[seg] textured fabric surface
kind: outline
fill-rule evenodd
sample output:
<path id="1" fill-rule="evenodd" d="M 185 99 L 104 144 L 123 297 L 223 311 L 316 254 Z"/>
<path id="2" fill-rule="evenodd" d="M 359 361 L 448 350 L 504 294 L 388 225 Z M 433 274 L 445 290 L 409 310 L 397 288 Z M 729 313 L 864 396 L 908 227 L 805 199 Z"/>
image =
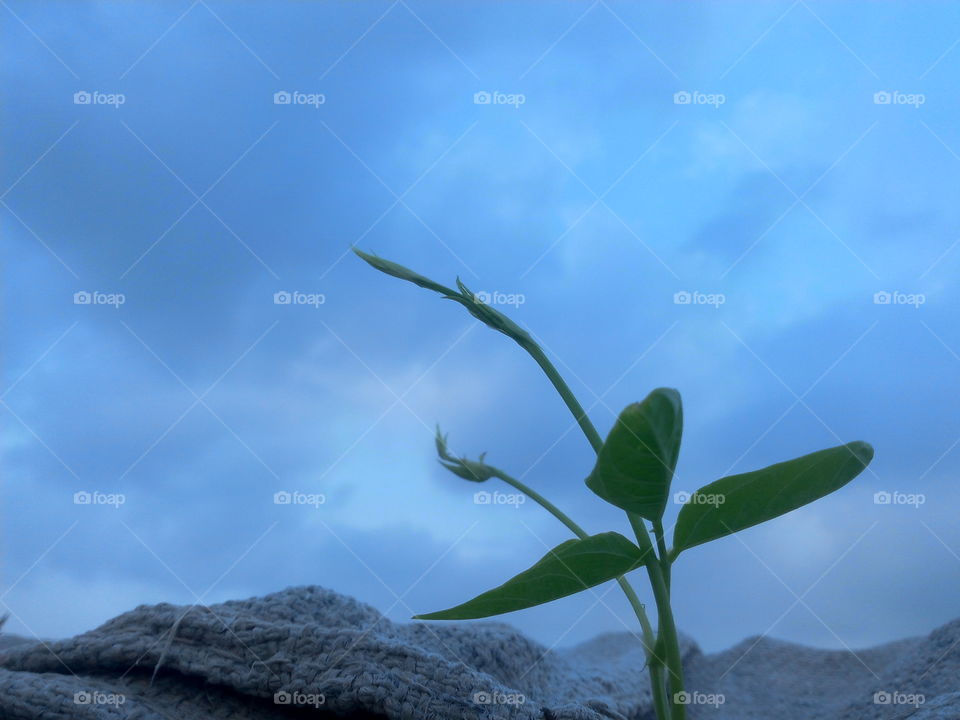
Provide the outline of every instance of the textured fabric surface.
<path id="1" fill-rule="evenodd" d="M 211 718 L 270 719 L 336 715 L 356 718 L 518 720 L 652 719 L 641 647 L 629 633 L 604 635 L 574 648 L 548 650 L 501 623 L 393 623 L 368 606 L 320 587 L 300 587 L 258 598 L 204 607 L 143 605 L 75 638 L 52 642 L 20 642 L 0 636 L 0 717 L 21 720 L 72 718 L 202 719 Z M 945 717 L 957 704 L 960 628 L 960 620 L 937 630 L 928 638 L 903 641 L 854 654 L 810 649 L 769 639 L 747 641 L 723 653 L 704 655 L 688 638 L 683 641 L 684 662 L 689 679 L 691 720 L 822 719 Z M 910 693 L 923 695 L 923 703 L 909 705 Z"/>

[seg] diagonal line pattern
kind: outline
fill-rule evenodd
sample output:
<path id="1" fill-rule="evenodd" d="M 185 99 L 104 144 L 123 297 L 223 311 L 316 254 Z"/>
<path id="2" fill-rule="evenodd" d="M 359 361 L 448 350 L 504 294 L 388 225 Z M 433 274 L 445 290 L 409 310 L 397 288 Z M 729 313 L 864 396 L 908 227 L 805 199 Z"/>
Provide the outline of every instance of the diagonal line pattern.
<path id="1" fill-rule="evenodd" d="M 400 2 L 400 0 L 394 0 L 388 8 L 346 49 L 323 73 L 319 79 L 321 81 L 359 44 Z"/>
<path id="2" fill-rule="evenodd" d="M 199 3 L 227 30 L 242 46 L 248 53 L 256 59 L 258 63 L 268 71 L 275 79 L 280 80 L 280 76 L 255 52 L 250 47 L 243 39 L 239 37 L 235 31 L 203 0 L 199 0 Z"/>
<path id="3" fill-rule="evenodd" d="M 752 449 L 765 437 L 814 389 L 877 325 L 879 321 L 875 321 L 845 351 L 800 395 L 795 397 L 794 402 L 771 424 L 756 439 L 730 466 L 722 475 L 728 475 Z"/>
<path id="4" fill-rule="evenodd" d="M 72 124 L 31 164 L 0 196 L 0 201 L 4 198 L 37 166 L 81 121 L 77 120 Z"/>
<path id="5" fill-rule="evenodd" d="M 120 80 L 124 79 L 164 38 L 170 32 L 199 4 L 201 0 L 194 0 L 194 2 L 161 34 L 120 76 Z"/>
<path id="6" fill-rule="evenodd" d="M 195 199 L 194 203 L 187 208 L 161 235 L 157 240 L 152 243 L 121 276 L 121 280 L 134 269 L 180 222 L 196 205 L 202 205 L 274 278 L 279 279 L 275 271 L 264 262 L 218 214 L 211 209 L 204 199 L 224 178 L 228 174 L 275 128 L 279 121 L 276 121 L 261 134 L 217 179 L 205 192 L 199 195 L 176 174 L 125 122 L 121 121 L 122 125 Z"/>
<path id="7" fill-rule="evenodd" d="M 321 522 L 326 529 L 365 569 L 374 578 L 395 598 L 395 602 L 382 615 L 387 616 L 397 605 L 402 605 L 407 612 L 416 614 L 403 600 L 442 560 L 450 552 L 478 525 L 477 521 L 459 536 L 449 548 L 445 551 L 402 594 L 397 594 L 395 590 L 380 577 L 359 554 L 326 524 Z M 377 623 L 373 623 L 357 637 L 329 667 L 327 673 L 331 672 L 357 645 L 375 629 Z M 433 630 L 429 623 L 421 624 L 427 631 L 448 653 L 465 667 L 469 667 L 466 662 L 441 639 Z M 324 674 L 317 682 L 318 687 L 322 687 L 322 680 L 328 676 Z"/>
<path id="8" fill-rule="evenodd" d="M 795 598 L 794 603 L 720 676 L 721 680 L 733 670 L 773 629 L 797 604 L 801 605 L 833 635 L 844 647 L 851 654 L 880 682 L 880 677 L 866 663 L 859 654 L 854 651 L 827 624 L 820 616 L 811 609 L 804 599 L 862 540 L 879 523 L 876 521 L 866 529 L 803 593 L 799 595 L 753 551 L 742 538 L 740 533 L 732 533 L 733 537 L 737 539 L 746 550 Z"/>
<path id="9" fill-rule="evenodd" d="M 448 252 L 455 259 L 469 272 L 476 277 L 479 277 L 475 271 L 463 261 L 451 247 L 405 202 L 360 156 L 338 135 L 323 120 L 319 121 L 327 131 L 360 163 L 362 167 L 378 181 L 396 200 L 396 202 L 404 207 Z M 473 127 L 472 125 L 467 132 Z"/>
<path id="10" fill-rule="evenodd" d="M 442 40 L 432 28 L 403 0 L 399 0 L 400 3 L 414 19 L 428 31 L 444 48 L 452 56 L 478 81 L 481 79 L 479 77 L 470 66 L 466 64 L 458 54 L 450 48 L 448 44 Z"/>
<path id="11" fill-rule="evenodd" d="M 50 48 L 48 44 L 18 15 L 14 11 L 6 2 L 0 0 L 0 4 L 51 54 L 75 79 L 79 80 L 80 76 L 69 66 L 63 60 L 54 50 Z"/>
<path id="12" fill-rule="evenodd" d="M 24 421 L 9 405 L 5 400 L 0 399 L 0 403 L 21 425 L 25 429 L 59 462 L 61 466 L 65 468 L 73 477 L 79 481 L 80 477 L 38 434 L 35 430 Z"/>
<path id="13" fill-rule="evenodd" d="M 457 346 L 479 323 L 472 323 L 467 328 L 400 396 L 369 367 L 349 345 L 327 325 L 323 323 L 328 331 L 352 356 L 358 360 L 361 364 L 395 399 L 383 412 L 320 476 L 318 481 L 322 481 L 349 454 L 356 448 L 359 444 L 397 405 L 401 405 L 433 435 L 433 431 L 427 423 L 404 402 L 404 398 Z"/>
<path id="14" fill-rule="evenodd" d="M 351 246 L 344 250 L 342 254 L 320 276 L 321 281 L 350 253 L 352 248 L 358 244 L 398 205 L 402 203 L 404 198 L 457 146 L 465 136 L 472 131 L 479 121 L 472 124 L 425 170 L 398 196 L 387 188 L 395 197 L 394 202 L 377 217 L 374 221 L 357 239 Z M 373 175 L 371 170 L 360 160 L 361 164 Z M 375 175 L 376 179 L 384 186 L 384 181 Z"/>
<path id="15" fill-rule="evenodd" d="M 798 395 L 746 342 L 729 327 L 725 322 L 721 321 L 724 326 L 734 337 L 795 399 L 796 403 L 802 405 L 835 439 L 838 443 L 843 444 L 844 442 L 834 429 L 825 422 L 805 401 L 802 396 Z M 878 478 L 876 473 L 869 464 L 865 469 Z M 875 322 L 867 332 L 869 332 L 877 323 Z M 854 345 L 859 344 L 859 340 Z M 865 336 L 866 332 L 861 337 Z"/>
<path id="16" fill-rule="evenodd" d="M 646 148 L 642 154 L 599 196 L 552 148 L 523 121 L 519 120 L 520 124 L 583 186 L 595 199 L 594 203 L 575 220 L 535 261 L 529 268 L 520 275 L 520 279 L 525 278 L 562 239 L 591 211 L 598 205 L 602 205 L 654 258 L 678 280 L 680 276 L 658 256 L 628 224 L 606 203 L 605 198 L 641 160 L 659 144 L 661 140 L 675 128 L 679 121 L 676 121 L 670 126 Z"/>
<path id="17" fill-rule="evenodd" d="M 24 379 L 31 373 L 34 369 L 79 323 L 79 321 L 75 321 L 50 345 L 44 351 L 23 373 L 0 394 L 0 401 L 4 398 Z"/>
<path id="18" fill-rule="evenodd" d="M 738 66 L 743 59 L 785 18 L 800 2 L 800 0 L 795 0 L 779 17 L 760 34 L 757 38 L 719 77 L 720 80 L 724 79 L 734 68 Z"/>
<path id="19" fill-rule="evenodd" d="M 580 16 L 568 27 L 564 31 L 532 64 L 519 76 L 518 80 L 523 80 L 563 39 L 599 4 L 601 0 L 594 0 Z"/>
<path id="20" fill-rule="evenodd" d="M 795 206 L 801 205 L 855 258 L 876 278 L 880 279 L 877 273 L 860 258 L 820 216 L 805 202 L 804 198 L 876 127 L 879 121 L 875 121 L 858 137 L 856 141 L 843 152 L 800 196 L 736 133 L 725 122 L 719 121 L 727 130 L 766 170 L 780 184 L 795 198 L 794 202 L 748 247 L 720 277 L 724 279 Z"/>
<path id="21" fill-rule="evenodd" d="M 0 200 L 0 204 L 24 227 L 45 250 L 51 255 L 72 275 L 78 280 L 80 276 L 41 238 L 5 201 Z"/>
<path id="22" fill-rule="evenodd" d="M 158 563 L 194 597 L 195 603 L 186 609 L 175 622 L 171 629 L 168 644 L 173 641 L 173 633 L 185 616 L 196 607 L 201 607 L 217 620 L 234 639 L 261 664 L 273 674 L 269 669 L 269 665 L 261 658 L 235 633 L 230 625 L 207 605 L 203 604 L 203 599 L 230 572 L 243 560 L 278 523 L 274 522 L 270 527 L 257 538 L 254 542 L 202 595 L 198 595 L 131 527 L 121 520 L 120 522 L 135 539 L 156 559 Z M 120 676 L 120 680 L 133 670 L 148 653 L 161 642 L 162 637 L 157 640 Z M 163 659 L 163 654 L 155 669 L 154 675 Z"/>
<path id="23" fill-rule="evenodd" d="M 202 400 L 267 336 L 280 321 L 276 321 L 253 342 L 201 395 L 197 396 L 188 386 L 184 385 L 195 398 L 194 402 L 126 469 L 119 479 L 123 479 L 174 429 L 197 405 L 202 403 L 219 421 L 220 419 Z M 172 370 L 128 327 L 124 324 L 128 331 L 176 377 Z M 254 452 L 254 455 L 272 474 L 276 475 Z"/>

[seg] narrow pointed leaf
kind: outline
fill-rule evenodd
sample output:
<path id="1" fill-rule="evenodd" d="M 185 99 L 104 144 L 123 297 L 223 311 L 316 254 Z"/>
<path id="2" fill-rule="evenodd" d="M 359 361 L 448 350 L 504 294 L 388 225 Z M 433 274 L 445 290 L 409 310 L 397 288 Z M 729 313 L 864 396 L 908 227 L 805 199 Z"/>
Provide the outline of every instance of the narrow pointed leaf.
<path id="1" fill-rule="evenodd" d="M 659 520 L 664 512 L 679 452 L 682 432 L 682 406 L 679 393 L 674 389 L 659 388 L 650 393 L 643 402 L 631 404 L 620 415 L 599 453 L 595 467 L 585 482 L 588 487 L 607 502 L 652 521 Z"/>
<path id="2" fill-rule="evenodd" d="M 683 550 L 739 531 L 777 517 L 816 500 L 842 487 L 858 475 L 873 459 L 873 449 L 869 444 L 859 441 L 823 450 L 758 470 L 722 478 L 702 488 L 681 508 L 674 534 L 674 557 Z"/>
<path id="3" fill-rule="evenodd" d="M 386 274 L 402 279 L 438 293 L 446 299 L 452 300 L 460 304 L 472 315 L 489 327 L 510 337 L 522 345 L 531 341 L 529 334 L 505 315 L 494 308 L 484 303 L 458 279 L 457 281 L 458 291 L 436 282 L 399 264 L 369 253 L 353 248 L 355 254 L 376 269 Z"/>
<path id="4" fill-rule="evenodd" d="M 432 290 L 444 295 L 457 295 L 456 291 L 433 281 L 403 266 L 375 255 L 363 252 L 354 247 L 353 252 L 377 270 L 412 283 L 424 288 Z"/>
<path id="5" fill-rule="evenodd" d="M 623 536 L 612 531 L 579 539 L 566 541 L 552 550 L 533 566 L 500 586 L 456 607 L 414 617 L 423 620 L 459 620 L 480 618 L 503 614 L 531 607 L 574 594 L 625 574 L 643 564 L 642 554 L 639 548 Z"/>

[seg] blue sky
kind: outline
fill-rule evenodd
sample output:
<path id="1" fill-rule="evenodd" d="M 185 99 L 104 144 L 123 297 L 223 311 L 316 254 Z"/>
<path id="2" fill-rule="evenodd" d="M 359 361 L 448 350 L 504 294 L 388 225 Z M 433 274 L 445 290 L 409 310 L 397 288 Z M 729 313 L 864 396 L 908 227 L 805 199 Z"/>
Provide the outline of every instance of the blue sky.
<path id="1" fill-rule="evenodd" d="M 620 409 L 660 385 L 679 388 L 687 422 L 675 489 L 682 490 L 841 442 L 867 439 L 878 453 L 871 468 L 838 494 L 774 522 L 684 554 L 673 583 L 678 625 L 712 651 L 759 633 L 824 647 L 854 648 L 929 631 L 960 614 L 960 529 L 956 526 L 960 375 L 957 273 L 960 268 L 960 128 L 957 124 L 960 8 L 950 4 L 421 3 L 3 3 L 2 161 L 4 278 L 2 597 L 14 632 L 56 637 L 81 632 L 143 602 L 209 603 L 315 583 L 355 596 L 398 619 L 458 603 L 516 574 L 568 536 L 564 528 L 529 501 L 519 507 L 474 504 L 474 487 L 444 473 L 433 457 L 432 426 L 440 421 L 457 453 L 479 453 L 546 493 L 590 530 L 629 530 L 621 515 L 584 488 L 592 452 L 529 357 L 455 306 L 372 270 L 347 252 L 354 243 L 451 285 L 457 275 L 474 290 L 523 298 L 504 310 L 537 335 L 605 434 Z M 625 601 L 608 587 L 504 618 L 551 647 L 634 627 Z M 276 505 L 279 491 L 323 494 L 323 505 Z M 877 492 L 920 495 L 916 503 L 876 504 Z M 316 297 L 313 304 L 275 304 L 278 291 Z M 75 504 L 77 492 L 98 493 L 96 503 Z"/>

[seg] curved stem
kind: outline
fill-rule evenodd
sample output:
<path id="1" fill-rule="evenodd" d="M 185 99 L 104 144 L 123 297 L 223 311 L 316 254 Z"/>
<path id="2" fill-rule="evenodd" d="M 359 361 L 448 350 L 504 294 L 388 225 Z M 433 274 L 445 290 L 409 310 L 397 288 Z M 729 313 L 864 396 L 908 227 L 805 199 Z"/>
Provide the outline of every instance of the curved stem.
<path id="1" fill-rule="evenodd" d="M 538 364 L 559 393 L 590 443 L 595 452 L 599 453 L 603 444 L 603 440 L 590 420 L 585 411 L 555 367 L 546 356 L 542 349 L 532 339 L 519 343 L 529 353 Z"/>
<path id="2" fill-rule="evenodd" d="M 655 651 L 656 637 L 644 607 L 632 586 L 626 578 L 621 575 L 617 581 L 640 623 L 643 635 L 642 640 L 650 677 L 652 697 L 657 718 L 666 720 L 670 718 L 665 690 L 666 686 L 664 674 L 665 658 L 659 656 Z M 580 526 L 551 502 L 530 487 L 497 468 L 492 468 L 495 476 L 535 501 L 554 516 L 578 537 L 583 539 L 589 536 Z"/>
<path id="3" fill-rule="evenodd" d="M 492 468 L 494 472 L 494 476 L 502 480 L 532 499 L 553 515 L 568 528 L 579 538 L 584 539 L 590 536 L 581 527 L 552 503 L 530 487 L 497 468 Z M 640 622 L 643 633 L 643 642 L 649 658 L 652 654 L 655 642 L 652 626 L 647 616 L 643 605 L 627 580 L 622 576 L 617 579 Z"/>
<path id="4" fill-rule="evenodd" d="M 665 573 L 669 578 L 669 557 L 662 539 L 662 525 L 657 539 L 661 554 L 659 559 L 650 539 L 642 518 L 627 512 L 645 562 L 658 609 L 659 634 L 666 651 L 665 663 L 669 674 L 670 698 L 667 702 L 663 696 L 665 689 L 662 673 L 664 660 L 657 655 L 651 626 L 642 605 L 637 601 L 634 608 L 642 627 L 654 701 L 658 718 L 662 720 L 686 720 L 686 706 L 674 702 L 676 694 L 683 691 L 683 672 L 677 636 L 669 598 L 669 580 L 664 580 Z M 603 440 L 569 387 L 537 343 L 527 336 L 523 338 L 513 337 L 536 361 L 564 401 L 596 453 L 601 451 Z M 581 537 L 574 528 L 576 524 L 554 506 L 536 493 L 529 493 L 529 487 L 526 492 Z M 618 581 L 629 599 L 636 596 L 626 579 L 621 577 Z M 514 487 L 521 490 L 522 483 L 515 482 Z M 511 481 L 500 475 L 507 483 Z"/>

